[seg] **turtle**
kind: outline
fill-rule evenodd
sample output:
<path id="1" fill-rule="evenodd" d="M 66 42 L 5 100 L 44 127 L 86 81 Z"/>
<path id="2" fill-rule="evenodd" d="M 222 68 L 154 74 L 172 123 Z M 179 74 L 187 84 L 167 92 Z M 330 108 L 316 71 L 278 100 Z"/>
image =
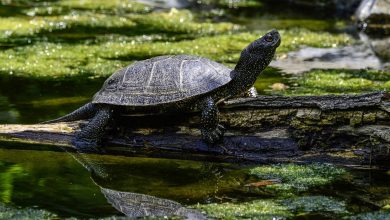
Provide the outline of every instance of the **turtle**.
<path id="1" fill-rule="evenodd" d="M 208 144 L 214 144 L 222 139 L 225 129 L 219 122 L 218 115 L 218 104 L 227 99 L 241 95 L 251 89 L 258 76 L 269 64 L 274 56 L 276 49 L 281 44 L 281 37 L 276 29 L 255 40 L 242 50 L 239 60 L 233 70 L 219 63 L 200 56 L 188 55 L 163 55 L 136 62 L 112 74 L 104 83 L 100 91 L 95 94 L 91 102 L 62 117 L 44 123 L 65 122 L 87 119 L 91 120 L 77 132 L 72 142 L 78 149 L 96 148 L 100 146 L 106 127 L 115 115 L 122 114 L 137 109 L 143 111 L 154 109 L 163 112 L 187 109 L 200 112 L 200 129 L 203 140 Z"/>

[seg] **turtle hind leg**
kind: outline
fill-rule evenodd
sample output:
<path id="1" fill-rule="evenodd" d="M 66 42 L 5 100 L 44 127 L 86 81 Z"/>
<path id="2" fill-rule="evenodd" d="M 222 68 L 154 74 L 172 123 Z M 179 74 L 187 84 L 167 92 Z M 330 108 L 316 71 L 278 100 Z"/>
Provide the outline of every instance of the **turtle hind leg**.
<path id="1" fill-rule="evenodd" d="M 97 110 L 96 114 L 80 131 L 76 132 L 76 136 L 72 141 L 72 143 L 79 151 L 84 152 L 99 152 L 98 147 L 101 143 L 102 136 L 104 135 L 106 127 L 112 117 L 112 109 L 108 106 L 103 106 Z"/>
<path id="2" fill-rule="evenodd" d="M 213 144 L 219 141 L 223 136 L 225 129 L 222 125 L 219 124 L 219 120 L 218 116 L 219 112 L 214 100 L 210 97 L 206 97 L 206 98 L 202 100 L 200 104 L 201 114 L 201 129 L 202 137 L 206 143 Z"/>

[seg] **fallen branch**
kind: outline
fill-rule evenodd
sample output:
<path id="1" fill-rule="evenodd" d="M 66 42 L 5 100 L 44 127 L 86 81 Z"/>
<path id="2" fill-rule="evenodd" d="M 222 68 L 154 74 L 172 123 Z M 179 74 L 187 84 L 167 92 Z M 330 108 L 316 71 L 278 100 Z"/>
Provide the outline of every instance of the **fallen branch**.
<path id="1" fill-rule="evenodd" d="M 108 135 L 104 139 L 104 144 L 103 148 L 107 154 L 135 155 L 188 159 L 230 161 L 240 161 L 260 163 L 269 163 L 291 161 L 317 161 L 357 165 L 372 163 L 387 164 L 390 157 L 390 95 L 385 93 L 373 93 L 362 95 L 287 97 L 273 97 L 265 96 L 254 98 L 244 98 L 227 101 L 221 107 L 221 120 L 228 130 L 222 143 L 212 146 L 208 146 L 202 142 L 198 128 L 199 115 L 192 113 L 184 114 L 179 117 L 174 115 L 130 116 L 120 116 L 119 123 L 109 129 Z M 0 138 L 6 142 L 25 141 L 49 145 L 60 145 L 69 150 L 74 150 L 69 143 L 73 136 L 73 132 L 78 129 L 82 122 L 42 125 L 0 125 Z M 16 148 L 21 145 L 11 145 Z M 37 149 L 36 144 L 32 148 Z"/>

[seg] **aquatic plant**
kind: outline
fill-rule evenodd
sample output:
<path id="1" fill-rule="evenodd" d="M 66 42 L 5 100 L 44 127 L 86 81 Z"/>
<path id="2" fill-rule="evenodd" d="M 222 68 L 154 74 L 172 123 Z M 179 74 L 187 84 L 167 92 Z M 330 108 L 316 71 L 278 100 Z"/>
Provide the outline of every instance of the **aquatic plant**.
<path id="1" fill-rule="evenodd" d="M 334 199 L 329 197 L 323 196 L 304 196 L 300 197 L 282 200 L 280 203 L 287 207 L 287 209 L 296 214 L 300 214 L 314 212 L 320 212 L 336 214 L 348 214 L 345 202 Z"/>
<path id="2" fill-rule="evenodd" d="M 14 208 L 5 206 L 0 204 L 0 219 L 12 219 L 21 220 L 36 219 L 40 219 L 45 220 L 54 219 L 58 218 L 58 216 L 54 214 L 44 210 L 28 208 Z"/>
<path id="3" fill-rule="evenodd" d="M 203 205 L 199 204 L 192 207 L 194 208 L 202 210 L 206 213 L 208 217 L 220 219 L 228 219 L 226 220 L 238 219 L 285 219 L 292 216 L 292 215 L 285 206 L 283 206 L 272 200 L 254 200 L 256 201 L 241 203 L 229 203 L 215 204 L 217 203 Z"/>
<path id="4" fill-rule="evenodd" d="M 285 94 L 291 94 L 295 95 L 304 94 L 329 94 L 358 93 L 382 90 L 390 88 L 390 72 L 375 70 L 313 70 L 302 75 L 294 79 L 292 83 L 296 83 L 296 86 L 285 92 Z"/>
<path id="5" fill-rule="evenodd" d="M 292 195 L 298 192 L 305 191 L 313 187 L 318 187 L 325 186 L 339 179 L 347 173 L 345 169 L 337 167 L 333 165 L 327 164 L 311 164 L 307 165 L 287 164 L 277 164 L 279 165 L 261 166 L 250 169 L 249 173 L 261 179 L 280 179 L 282 184 L 277 184 L 266 186 L 265 188 L 270 191 L 274 191 L 276 193 L 287 193 L 287 195 Z"/>
<path id="6" fill-rule="evenodd" d="M 356 215 L 346 218 L 344 219 L 357 220 L 366 220 L 383 219 L 390 219 L 390 212 L 386 211 L 377 211 L 375 212 L 369 212 Z"/>
<path id="7" fill-rule="evenodd" d="M 345 216 L 349 214 L 347 210 L 344 202 L 325 196 L 303 196 L 301 197 L 296 197 L 282 200 L 278 199 L 263 199 L 240 203 L 223 203 L 219 204 L 215 203 L 209 204 L 198 204 L 192 207 L 199 209 L 205 212 L 208 217 L 220 219 L 288 219 L 294 216 L 304 216 L 313 213 L 319 214 L 324 216 L 328 215 L 333 216 Z"/>

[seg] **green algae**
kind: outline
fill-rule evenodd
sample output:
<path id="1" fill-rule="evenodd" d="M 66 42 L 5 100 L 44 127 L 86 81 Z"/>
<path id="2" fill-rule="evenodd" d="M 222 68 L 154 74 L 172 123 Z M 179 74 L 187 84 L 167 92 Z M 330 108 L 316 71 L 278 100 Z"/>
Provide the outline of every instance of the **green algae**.
<path id="1" fill-rule="evenodd" d="M 100 13 L 93 11 L 74 11 L 71 13 L 61 15 L 39 16 L 0 17 L 0 42 L 10 40 L 16 37 L 26 37 L 45 36 L 50 37 L 57 33 L 88 33 L 91 35 L 112 33 L 119 33 L 125 35 L 138 35 L 154 33 L 189 34 L 202 34 L 200 35 L 211 34 L 224 33 L 238 29 L 238 26 L 231 23 L 223 22 L 213 23 L 205 21 L 203 22 L 196 21 L 195 16 L 192 12 L 185 10 L 179 10 L 173 9 L 168 12 L 153 12 L 146 15 L 136 13 L 132 13 L 123 15 L 114 14 Z"/>
<path id="2" fill-rule="evenodd" d="M 31 2 L 11 3 L 12 7 L 19 7 L 23 9 L 18 16 L 8 16 L 0 17 L 0 74 L 22 77 L 58 78 L 77 77 L 106 77 L 118 69 L 130 64 L 134 61 L 167 54 L 192 54 L 206 57 L 226 64 L 231 67 L 237 62 L 240 52 L 245 46 L 265 33 L 273 26 L 271 21 L 276 19 L 269 17 L 270 21 L 264 20 L 269 26 L 259 27 L 256 31 L 248 32 L 246 27 L 232 22 L 214 21 L 199 14 L 187 10 L 153 11 L 149 7 L 137 2 L 120 0 L 108 1 L 95 1 L 87 0 L 83 1 L 65 0 L 49 2 Z M 307 28 L 314 25 L 303 25 L 304 28 L 292 28 L 297 23 L 276 25 L 282 35 L 282 44 L 277 51 L 279 55 L 299 48 L 303 45 L 318 47 L 335 47 L 353 43 L 353 39 L 345 34 L 334 34 L 324 31 L 314 31 Z M 316 24 L 308 19 L 305 24 L 309 23 Z M 314 26 L 327 26 L 319 23 Z"/>
<path id="3" fill-rule="evenodd" d="M 209 204 L 203 205 L 199 204 L 192 207 L 202 210 L 206 213 L 208 217 L 220 219 L 274 219 L 285 219 L 292 216 L 292 214 L 288 212 L 287 207 L 283 206 L 272 200 L 255 200 L 255 201 L 243 203 L 233 204 L 235 203 Z"/>
<path id="4" fill-rule="evenodd" d="M 302 75 L 292 80 L 298 85 L 284 92 L 284 94 L 291 95 L 297 95 L 314 94 L 316 95 L 327 94 L 361 93 L 389 89 L 390 72 L 378 70 L 313 70 Z"/>
<path id="5" fill-rule="evenodd" d="M 219 204 L 215 203 L 209 204 L 198 204 L 192 207 L 201 210 L 206 213 L 208 217 L 220 219 L 290 219 L 297 216 L 303 217 L 305 216 L 309 216 L 315 213 L 318 216 L 345 216 L 349 214 L 346 208 L 346 204 L 342 201 L 339 201 L 330 197 L 322 196 L 303 196 L 283 200 L 277 199 L 262 199 L 249 202 L 239 203 L 223 203 Z"/>
<path id="6" fill-rule="evenodd" d="M 160 32 L 180 34 L 213 34 L 224 33 L 238 29 L 238 25 L 234 25 L 230 23 L 225 22 L 213 23 L 205 21 L 201 22 L 196 22 L 194 14 L 187 10 L 178 10 L 173 8 L 168 12 L 152 12 L 146 16 L 142 15 L 135 15 L 131 17 L 137 24 L 139 29 L 142 29 L 142 33 L 155 32 Z"/>
<path id="7" fill-rule="evenodd" d="M 134 61 L 148 58 L 160 55 L 173 54 L 190 54 L 202 56 L 227 64 L 233 64 L 237 62 L 241 50 L 252 41 L 266 32 L 259 33 L 249 33 L 227 34 L 201 37 L 191 40 L 184 40 L 176 42 L 162 42 L 144 39 L 140 41 L 139 38 L 128 38 L 115 40 L 115 39 L 92 44 L 74 44 L 42 42 L 33 44 L 29 46 L 17 47 L 11 49 L 0 51 L 0 73 L 24 77 L 48 77 L 59 78 L 77 76 L 89 76 L 98 77 L 111 75 L 114 71 L 127 65 Z M 325 36 L 324 40 L 319 44 L 313 40 L 317 38 L 321 39 L 322 34 L 309 31 L 286 30 L 281 32 L 284 42 L 277 53 L 287 52 L 291 50 L 296 49 L 301 45 L 328 47 L 328 46 L 347 44 L 348 40 L 341 36 Z M 296 37 L 297 32 L 301 34 L 301 37 Z M 306 43 L 305 38 L 309 40 Z"/>
<path id="8" fill-rule="evenodd" d="M 250 174 L 262 180 L 277 179 L 282 182 L 265 186 L 258 189 L 250 189 L 252 193 L 259 192 L 262 197 L 272 197 L 267 199 L 256 199 L 250 202 L 232 203 L 233 202 L 223 203 L 199 204 L 193 207 L 204 211 L 210 218 L 227 219 L 246 219 L 250 218 L 261 219 L 286 219 L 295 216 L 302 216 L 314 213 L 338 215 L 347 215 L 348 212 L 344 201 L 325 196 L 298 196 L 302 193 L 305 193 L 314 188 L 317 189 L 333 184 L 338 181 L 347 174 L 346 170 L 333 165 L 321 164 L 298 165 L 294 164 L 281 164 L 277 165 L 260 166 L 249 169 Z"/>
<path id="9" fill-rule="evenodd" d="M 121 0 L 112 0 L 108 1 L 104 0 L 81 0 L 83 1 L 75 0 L 64 0 L 54 4 L 56 5 L 65 7 L 71 9 L 77 9 L 97 11 L 107 12 L 116 13 L 114 14 L 123 13 L 143 13 L 150 12 L 151 8 L 141 3 L 135 1 Z"/>
<path id="10" fill-rule="evenodd" d="M 343 217 L 351 215 L 347 208 L 347 203 L 342 199 L 338 199 L 330 196 L 320 195 L 305 195 L 312 190 L 317 191 L 322 188 L 330 186 L 343 179 L 348 173 L 345 169 L 326 164 L 308 164 L 304 165 L 290 164 L 281 164 L 277 165 L 260 166 L 249 169 L 250 174 L 262 180 L 277 179 L 281 181 L 280 183 L 264 186 L 257 189 L 253 188 L 249 189 L 252 193 L 259 192 L 265 199 L 254 198 L 254 201 L 236 203 L 230 202 L 221 203 L 201 204 L 192 207 L 204 211 L 208 217 L 220 219 L 288 219 L 298 217 L 325 217 L 334 216 Z"/>
<path id="11" fill-rule="evenodd" d="M 288 195 L 294 194 L 300 192 L 309 190 L 311 188 L 316 187 L 325 186 L 334 182 L 343 177 L 347 173 L 346 170 L 337 167 L 333 165 L 323 164 L 295 165 L 297 164 L 283 164 L 279 165 L 275 165 L 256 167 L 250 170 L 250 174 L 264 180 L 271 179 L 280 179 L 282 184 L 278 184 L 270 185 L 265 187 L 267 190 L 277 192 Z"/>
<path id="12" fill-rule="evenodd" d="M 0 219 L 10 219 L 19 220 L 40 219 L 45 220 L 54 219 L 58 219 L 58 216 L 54 214 L 47 211 L 43 210 L 28 208 L 14 208 L 5 206 L 0 204 Z"/>
<path id="13" fill-rule="evenodd" d="M 363 220 L 386 219 L 390 219 L 390 212 L 386 211 L 375 211 L 377 212 L 372 212 L 364 213 L 349 217 L 344 219 L 357 220 Z"/>
<path id="14" fill-rule="evenodd" d="M 329 197 L 323 196 L 303 196 L 301 197 L 286 199 L 281 201 L 282 204 L 287 207 L 287 209 L 296 214 L 300 215 L 307 214 L 313 212 L 320 212 L 338 214 L 348 214 L 345 202 L 334 199 Z"/>

